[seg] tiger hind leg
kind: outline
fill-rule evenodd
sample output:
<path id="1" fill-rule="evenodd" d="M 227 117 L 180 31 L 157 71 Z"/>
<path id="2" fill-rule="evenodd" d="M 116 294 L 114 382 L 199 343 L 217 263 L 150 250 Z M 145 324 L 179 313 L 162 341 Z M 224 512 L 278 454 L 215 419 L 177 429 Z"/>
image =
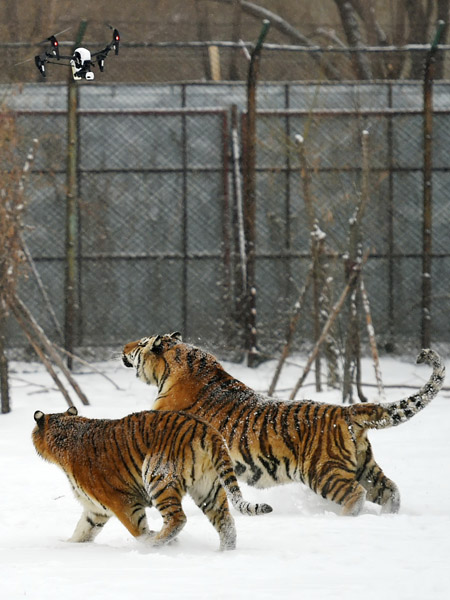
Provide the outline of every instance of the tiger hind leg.
<path id="1" fill-rule="evenodd" d="M 338 501 L 343 507 L 342 514 L 349 516 L 355 516 L 359 515 L 364 505 L 366 498 L 366 492 L 364 488 L 356 481 L 352 481 L 345 490 L 345 494 L 342 500 Z"/>
<path id="2" fill-rule="evenodd" d="M 175 538 L 185 526 L 187 519 L 182 507 L 182 499 L 184 492 L 175 475 L 166 472 L 164 475 L 157 475 L 153 474 L 151 468 L 145 468 L 145 474 L 144 485 L 152 506 L 156 508 L 160 514 L 163 520 L 163 526 L 159 532 L 149 532 L 145 537 L 145 541 L 149 542 L 153 545 L 157 546 L 166 544 Z"/>
<path id="3" fill-rule="evenodd" d="M 359 482 L 367 491 L 367 500 L 375 503 L 381 505 L 382 513 L 398 513 L 400 508 L 400 494 L 397 485 L 387 477 L 377 463 L 372 459 L 367 462 L 359 478 Z"/>
<path id="4" fill-rule="evenodd" d="M 71 542 L 80 543 L 91 542 L 99 534 L 103 527 L 110 518 L 112 514 L 105 512 L 100 512 L 93 504 L 92 508 L 85 508 L 71 537 L 68 541 Z"/>
<path id="5" fill-rule="evenodd" d="M 219 479 L 215 477 L 211 480 L 204 476 L 201 481 L 197 482 L 189 491 L 192 498 L 208 519 L 219 534 L 221 551 L 234 550 L 236 546 L 236 530 L 234 520 L 230 512 L 228 500 L 224 489 L 221 484 Z"/>
<path id="6" fill-rule="evenodd" d="M 342 515 L 356 516 L 361 512 L 366 498 L 366 491 L 362 485 L 348 472 L 348 470 L 336 468 L 328 476 L 323 478 L 323 484 L 320 490 L 315 490 L 324 497 L 342 506 Z"/>
<path id="7" fill-rule="evenodd" d="M 187 519 L 181 505 L 182 494 L 176 486 L 168 485 L 164 482 L 160 482 L 163 484 L 156 491 L 152 499 L 153 506 L 158 510 L 163 520 L 163 525 L 160 531 L 150 537 L 149 540 L 152 544 L 157 546 L 166 544 L 175 538 L 185 526 Z"/>
<path id="8" fill-rule="evenodd" d="M 141 538 L 153 535 L 154 532 L 151 532 L 148 527 L 147 519 L 145 510 L 146 506 L 142 504 L 142 500 L 131 496 L 124 498 L 120 497 L 112 504 L 111 508 L 115 515 L 134 537 Z"/>

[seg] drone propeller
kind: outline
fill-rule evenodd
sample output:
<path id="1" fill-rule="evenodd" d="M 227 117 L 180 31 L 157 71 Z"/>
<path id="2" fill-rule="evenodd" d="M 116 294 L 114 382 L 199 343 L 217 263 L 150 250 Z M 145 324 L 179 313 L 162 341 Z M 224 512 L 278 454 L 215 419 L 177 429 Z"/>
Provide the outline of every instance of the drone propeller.
<path id="1" fill-rule="evenodd" d="M 51 36 L 44 39 L 37 43 L 37 45 L 41 45 L 51 40 L 52 37 L 58 37 L 68 31 L 72 29 L 72 27 L 67 27 L 67 28 L 54 34 Z"/>
<path id="2" fill-rule="evenodd" d="M 24 60 L 13 64 L 14 67 L 17 66 L 24 64 L 33 60 L 35 60 L 35 57 L 31 57 L 29 58 Z"/>

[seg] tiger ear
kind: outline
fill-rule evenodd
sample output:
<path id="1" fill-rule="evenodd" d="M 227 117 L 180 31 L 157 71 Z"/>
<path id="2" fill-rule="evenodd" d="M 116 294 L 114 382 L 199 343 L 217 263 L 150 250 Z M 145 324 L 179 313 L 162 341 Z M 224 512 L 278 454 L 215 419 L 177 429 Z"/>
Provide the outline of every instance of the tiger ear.
<path id="1" fill-rule="evenodd" d="M 182 336 L 180 332 L 176 331 L 169 334 L 169 337 L 175 339 L 179 341 L 182 341 Z"/>
<path id="2" fill-rule="evenodd" d="M 75 406 L 71 406 L 66 412 L 67 415 L 74 416 L 78 415 L 78 411 L 76 407 Z"/>
<path id="3" fill-rule="evenodd" d="M 38 422 L 45 416 L 43 412 L 39 410 L 36 410 L 34 414 L 34 419 L 37 423 Z"/>
<path id="4" fill-rule="evenodd" d="M 150 349 L 151 351 L 156 353 L 161 351 L 162 342 L 162 338 L 160 335 L 156 335 L 154 338 Z"/>

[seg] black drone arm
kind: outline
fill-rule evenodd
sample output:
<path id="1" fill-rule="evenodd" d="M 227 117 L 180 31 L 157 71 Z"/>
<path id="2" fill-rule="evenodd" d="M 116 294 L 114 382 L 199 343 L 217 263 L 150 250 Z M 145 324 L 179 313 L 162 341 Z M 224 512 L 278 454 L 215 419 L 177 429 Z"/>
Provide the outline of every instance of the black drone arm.
<path id="1" fill-rule="evenodd" d="M 117 29 L 113 29 L 113 38 L 111 42 L 103 49 L 97 52 L 92 54 L 92 58 L 96 58 L 97 63 L 102 73 L 104 69 L 104 62 L 107 56 L 112 49 L 114 49 L 116 55 L 118 55 L 119 51 L 120 35 Z"/>
<path id="2" fill-rule="evenodd" d="M 46 77 L 46 64 L 54 64 L 62 66 L 70 64 L 70 62 L 66 62 L 62 63 L 58 61 L 69 61 L 73 59 L 73 56 L 58 55 L 57 59 L 58 63 L 48 59 L 54 59 L 55 57 L 53 53 L 46 52 L 40 55 L 36 55 L 34 58 L 36 67 L 37 67 L 43 77 Z"/>

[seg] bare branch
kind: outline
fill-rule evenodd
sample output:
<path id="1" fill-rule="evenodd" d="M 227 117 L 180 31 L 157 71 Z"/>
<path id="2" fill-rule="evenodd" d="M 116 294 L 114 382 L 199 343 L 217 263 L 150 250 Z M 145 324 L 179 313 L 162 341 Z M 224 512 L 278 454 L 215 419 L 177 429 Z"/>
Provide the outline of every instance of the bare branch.
<path id="1" fill-rule="evenodd" d="M 367 44 L 371 46 L 383 45 L 387 45 L 387 36 L 380 26 L 376 18 L 375 0 L 353 0 L 353 6 L 364 26 Z M 385 78 L 385 71 L 383 63 L 383 58 L 380 56 L 374 56 L 372 59 L 372 63 L 374 70 L 374 75 L 377 79 L 381 78 Z"/>
<path id="2" fill-rule="evenodd" d="M 339 38 L 334 29 L 325 27 L 318 27 L 316 30 L 316 34 L 324 37 L 327 38 L 338 46 L 344 49 L 347 47 L 343 41 Z"/>
<path id="3" fill-rule="evenodd" d="M 448 33 L 448 26 L 450 6 L 450 0 L 437 0 L 437 21 L 442 20 L 445 24 L 441 37 L 440 44 L 446 44 Z M 442 79 L 444 76 L 444 56 L 442 52 L 438 52 L 436 55 L 435 78 L 438 79 Z"/>
<path id="4" fill-rule="evenodd" d="M 241 6 L 243 11 L 259 19 L 267 19 L 271 22 L 271 26 L 288 37 L 294 43 L 309 47 L 314 46 L 310 39 L 302 34 L 285 20 L 275 13 L 246 0 L 241 0 Z M 312 59 L 318 62 L 323 70 L 325 75 L 330 79 L 341 79 L 339 72 L 327 61 L 318 55 L 312 53 Z M 235 0 L 211 0 L 224 4 L 231 4 Z"/>
<path id="5" fill-rule="evenodd" d="M 362 46 L 361 36 L 355 11 L 351 3 L 344 0 L 335 0 L 341 19 L 343 27 L 349 46 L 354 48 L 358 48 Z M 357 52 L 352 54 L 352 60 L 354 64 L 355 73 L 358 78 L 363 80 L 372 79 L 372 73 L 369 61 L 363 53 Z"/>

